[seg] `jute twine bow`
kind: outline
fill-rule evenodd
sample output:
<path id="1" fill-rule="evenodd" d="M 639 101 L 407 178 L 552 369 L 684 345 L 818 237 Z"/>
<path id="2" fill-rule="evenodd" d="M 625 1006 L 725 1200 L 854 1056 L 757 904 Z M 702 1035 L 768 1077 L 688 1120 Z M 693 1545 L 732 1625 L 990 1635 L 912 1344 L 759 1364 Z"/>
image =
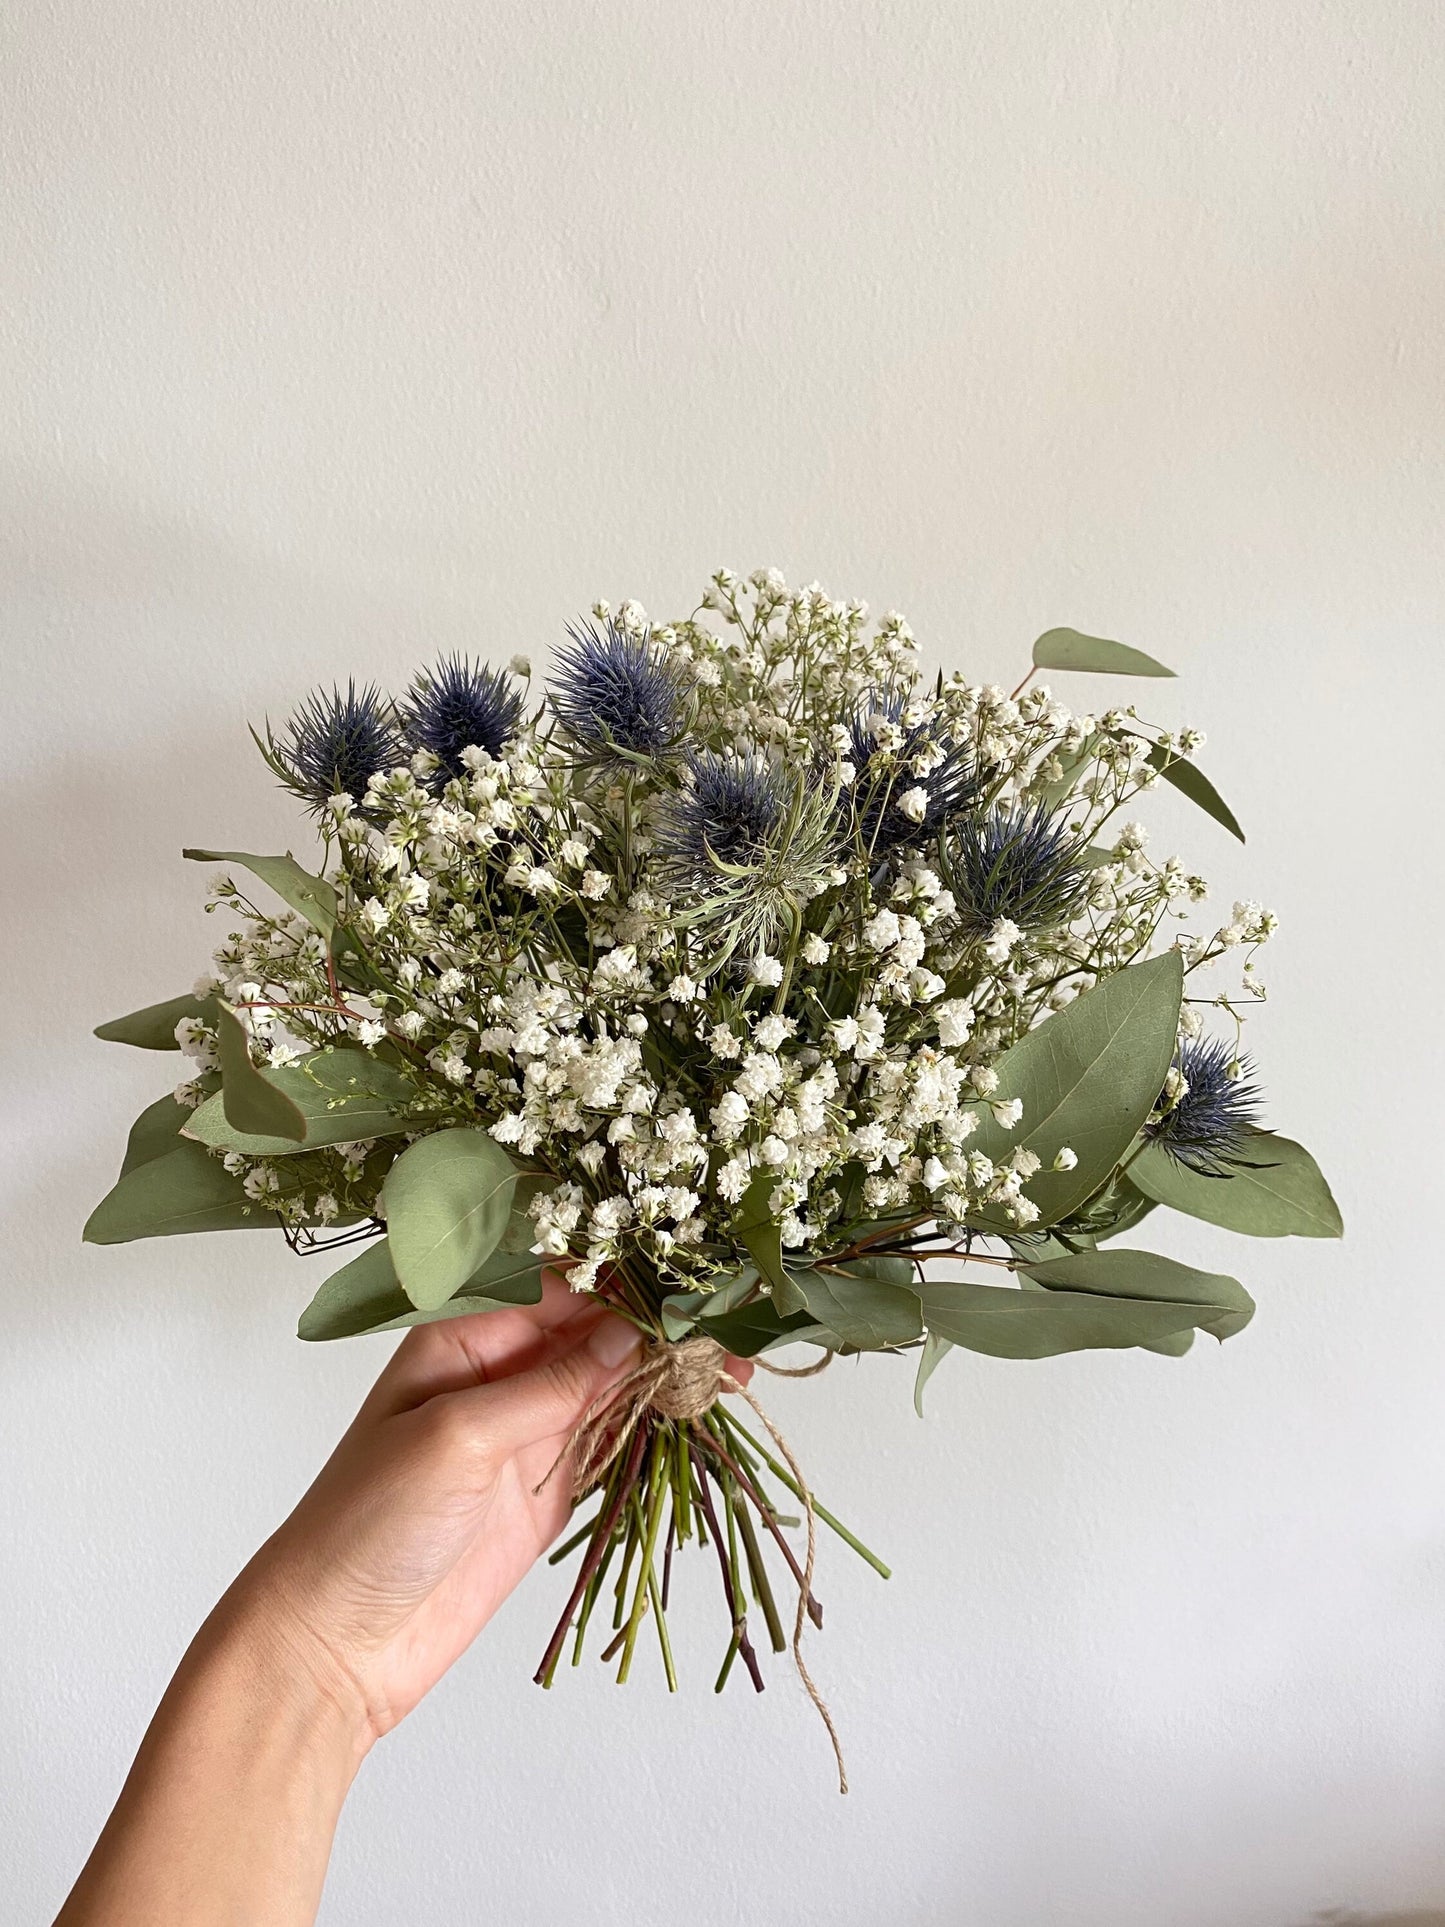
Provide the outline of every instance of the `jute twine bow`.
<path id="1" fill-rule="evenodd" d="M 726 1348 L 707 1336 L 696 1335 L 674 1344 L 651 1342 L 634 1370 L 587 1408 L 538 1490 L 542 1489 L 564 1462 L 571 1461 L 571 1482 L 574 1501 L 589 1492 L 629 1443 L 648 1411 L 688 1426 L 702 1419 L 723 1391 L 736 1395 L 750 1407 L 778 1449 L 796 1483 L 806 1518 L 806 1556 L 800 1584 L 791 1648 L 796 1670 L 828 1733 L 838 1767 L 840 1792 L 848 1792 L 846 1768 L 834 1720 L 802 1657 L 802 1638 L 814 1573 L 816 1546 L 816 1515 L 809 1485 L 788 1443 L 755 1396 L 726 1369 Z M 789 1369 L 754 1361 L 777 1377 L 813 1377 L 831 1362 L 830 1352 L 813 1365 Z"/>

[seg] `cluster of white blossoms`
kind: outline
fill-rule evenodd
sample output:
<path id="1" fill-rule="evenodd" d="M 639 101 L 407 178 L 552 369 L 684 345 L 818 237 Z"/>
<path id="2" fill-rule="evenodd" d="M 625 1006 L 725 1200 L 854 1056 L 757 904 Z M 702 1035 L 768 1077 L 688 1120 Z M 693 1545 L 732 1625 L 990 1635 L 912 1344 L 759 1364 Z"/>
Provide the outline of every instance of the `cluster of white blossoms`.
<path id="1" fill-rule="evenodd" d="M 246 1017 L 257 1062 L 280 1066 L 339 1036 L 379 1052 L 412 1083 L 411 1135 L 459 1124 L 488 1129 L 524 1173 L 539 1252 L 571 1260 L 571 1283 L 589 1289 L 606 1265 L 641 1266 L 668 1289 L 717 1281 L 736 1269 L 739 1213 L 764 1207 L 790 1251 L 837 1251 L 866 1224 L 936 1225 L 941 1238 L 964 1239 L 982 1212 L 1022 1229 L 1038 1214 L 1027 1189 L 1039 1162 L 1027 1149 L 986 1156 L 974 1141 L 983 1118 L 1013 1133 L 1020 1104 L 1000 1100 L 996 1060 L 1022 1034 L 1109 974 L 1174 943 L 1183 951 L 1190 989 L 1183 1025 L 1193 1035 L 1204 1002 L 1195 974 L 1230 952 L 1254 995 L 1253 952 L 1274 930 L 1273 916 L 1249 903 L 1208 936 L 1179 928 L 1206 885 L 1174 859 L 1156 863 L 1126 807 L 1202 739 L 1145 728 L 1131 709 L 1075 716 L 1038 684 L 1011 695 L 952 676 L 924 679 L 908 623 L 762 572 L 744 582 L 723 570 L 688 619 L 655 628 L 636 604 L 597 608 L 553 692 L 498 743 L 466 746 L 451 769 L 425 750 L 328 799 L 319 814 L 348 943 L 332 948 L 297 914 L 266 915 L 228 875 L 212 898 L 235 922 L 207 981 Z M 380 1184 L 406 1136 L 271 1159 L 230 1156 L 252 1196 L 298 1227 L 377 1214 Z M 188 1019 L 181 1042 L 194 1060 L 193 1100 L 214 1076 L 214 1032 Z"/>

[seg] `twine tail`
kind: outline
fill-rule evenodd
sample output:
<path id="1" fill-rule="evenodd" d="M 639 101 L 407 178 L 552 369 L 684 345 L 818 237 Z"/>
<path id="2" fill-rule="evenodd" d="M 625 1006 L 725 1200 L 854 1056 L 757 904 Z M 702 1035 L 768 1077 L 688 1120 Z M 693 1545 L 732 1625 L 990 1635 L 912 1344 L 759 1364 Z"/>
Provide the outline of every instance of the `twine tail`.
<path id="1" fill-rule="evenodd" d="M 749 1405 L 775 1444 L 795 1479 L 805 1510 L 807 1539 L 804 1572 L 800 1588 L 792 1641 L 792 1653 L 797 1671 L 814 1706 L 826 1728 L 834 1753 L 838 1771 L 840 1794 L 846 1794 L 849 1790 L 845 1763 L 837 1730 L 827 1704 L 808 1670 L 802 1654 L 802 1640 L 808 1599 L 811 1595 L 816 1545 L 816 1518 L 810 1487 L 790 1447 L 761 1404 L 748 1389 L 724 1370 L 719 1373 L 720 1384 L 727 1390 L 739 1396 Z M 823 1361 L 798 1373 L 778 1373 L 789 1376 L 811 1376 L 828 1362 L 829 1354 Z"/>

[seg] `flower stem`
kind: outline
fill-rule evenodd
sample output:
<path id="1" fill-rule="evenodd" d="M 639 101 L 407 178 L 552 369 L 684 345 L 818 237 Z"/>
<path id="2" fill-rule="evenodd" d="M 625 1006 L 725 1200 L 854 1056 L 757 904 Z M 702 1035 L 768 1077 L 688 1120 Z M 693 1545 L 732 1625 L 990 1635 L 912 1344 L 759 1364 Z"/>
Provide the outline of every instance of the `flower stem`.
<path id="1" fill-rule="evenodd" d="M 891 1569 L 849 1530 L 813 1494 L 812 1505 L 814 1513 L 885 1579 L 891 1578 Z M 771 1455 L 731 1412 L 725 1414 L 725 1424 L 744 1438 L 773 1473 L 800 1501 L 804 1500 L 803 1492 L 791 1475 Z"/>

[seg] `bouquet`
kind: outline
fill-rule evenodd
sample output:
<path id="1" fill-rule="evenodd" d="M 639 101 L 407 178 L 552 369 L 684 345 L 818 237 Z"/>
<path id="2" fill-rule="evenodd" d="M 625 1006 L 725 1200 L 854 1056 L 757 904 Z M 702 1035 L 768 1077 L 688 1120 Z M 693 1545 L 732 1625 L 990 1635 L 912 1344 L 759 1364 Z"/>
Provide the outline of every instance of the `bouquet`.
<path id="1" fill-rule="evenodd" d="M 887 1575 L 888 1569 L 817 1501 L 794 1455 L 728 1366 L 801 1343 L 830 1358 L 870 1351 L 916 1359 L 915 1400 L 952 1347 L 1018 1360 L 1101 1346 L 1182 1354 L 1199 1331 L 1228 1338 L 1254 1311 L 1238 1281 L 1111 1241 L 1163 1206 L 1252 1236 L 1339 1236 L 1342 1223 L 1323 1176 L 1301 1145 L 1265 1129 L 1241 1025 L 1264 991 L 1255 963 L 1277 920 L 1255 901 L 1191 928 L 1207 884 L 1176 858 L 1156 862 L 1128 807 L 1162 780 L 1243 841 L 1233 814 L 1193 760 L 1201 735 L 1150 727 L 1131 706 L 1075 715 L 1039 679 L 1039 671 L 1171 675 L 1142 652 L 1068 629 L 1049 630 L 1013 693 L 954 674 L 924 677 L 908 623 L 779 577 L 718 572 L 691 616 L 656 627 L 632 601 L 573 626 L 539 695 L 524 657 L 501 669 L 450 656 L 391 698 L 371 687 L 313 693 L 284 728 L 255 736 L 269 769 L 314 819 L 318 857 L 186 850 L 221 869 L 208 903 L 229 929 L 192 992 L 100 1026 L 99 1037 L 186 1054 L 189 1076 L 133 1126 L 119 1180 L 86 1224 L 91 1242 L 275 1226 L 299 1255 L 351 1251 L 300 1315 L 301 1338 L 334 1339 L 537 1301 L 546 1267 L 637 1325 L 647 1341 L 640 1365 L 582 1424 L 555 1472 L 596 1509 L 554 1558 L 579 1554 L 575 1581 L 536 1678 L 550 1686 L 570 1634 L 575 1665 L 603 1595 L 621 1680 L 649 1616 L 673 1686 L 666 1618 L 674 1553 L 695 1538 L 720 1568 L 729 1635 L 718 1690 L 736 1661 L 763 1688 L 748 1618 L 756 1606 L 775 1651 L 788 1644 L 768 1559 L 797 1587 L 793 1653 L 822 1712 L 799 1652 L 821 1522 Z M 754 1425 L 722 1401 L 741 1391 Z"/>

